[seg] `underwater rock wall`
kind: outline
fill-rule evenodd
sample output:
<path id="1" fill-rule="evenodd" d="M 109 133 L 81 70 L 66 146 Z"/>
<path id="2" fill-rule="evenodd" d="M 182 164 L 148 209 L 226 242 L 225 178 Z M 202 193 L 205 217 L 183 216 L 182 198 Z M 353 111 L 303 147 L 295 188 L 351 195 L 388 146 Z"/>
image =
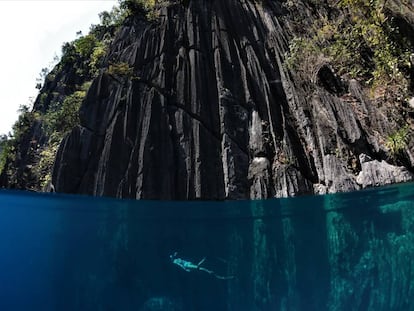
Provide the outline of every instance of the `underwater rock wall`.
<path id="1" fill-rule="evenodd" d="M 327 196 L 307 196 L 278 200 L 207 202 L 167 202 L 138 200 L 119 200 L 81 196 L 46 195 L 1 191 L 0 226 L 0 272 L 2 276 L 0 308 L 4 310 L 26 310 L 33 306 L 40 310 L 106 310 L 245 311 L 269 311 L 280 310 L 305 311 L 338 310 L 397 311 L 414 310 L 414 234 L 413 183 Z"/>
<path id="2" fill-rule="evenodd" d="M 63 285 L 55 288 L 60 310 L 93 310 L 97 309 L 203 311 L 271 311 L 276 310 L 305 311 L 335 310 L 400 311 L 414 309 L 414 291 L 412 283 L 414 276 L 414 220 L 411 184 L 391 188 L 331 196 L 317 196 L 283 200 L 216 202 L 169 202 L 143 201 L 107 202 L 97 199 L 78 209 L 69 208 L 60 226 L 59 243 L 53 256 L 57 277 L 55 281 Z M 199 269 L 185 269 L 173 263 L 169 256 L 175 253 L 179 257 L 214 273 Z"/>
<path id="3" fill-rule="evenodd" d="M 411 310 L 414 293 L 412 289 L 413 265 L 410 260 L 414 253 L 413 244 L 412 210 L 410 201 L 388 202 L 376 199 L 375 194 L 369 198 L 355 194 L 351 200 L 335 197 L 316 198 L 312 200 L 304 200 L 293 205 L 288 200 L 272 206 L 268 203 L 252 203 L 252 228 L 247 233 L 245 224 L 234 225 L 235 233 L 228 238 L 231 262 L 228 272 L 242 277 L 238 278 L 228 283 L 229 307 L 223 310 L 378 310 Z M 391 190 L 377 196 L 399 195 Z M 278 215 L 273 209 L 280 210 Z"/>
<path id="4" fill-rule="evenodd" d="M 325 67 L 321 76 L 326 80 L 310 82 L 307 86 L 298 82 L 284 64 L 284 58 L 291 35 L 290 17 L 279 1 L 192 0 L 186 5 L 171 2 L 160 6 L 156 22 L 148 22 L 141 15 L 130 18 L 118 32 L 111 46 L 107 59 L 109 63 L 128 63 L 132 72 L 115 74 L 103 71 L 94 81 L 81 108 L 81 126 L 73 131 L 62 143 L 55 162 L 53 184 L 57 192 L 79 193 L 142 199 L 253 199 L 348 191 L 371 185 L 365 181 L 375 179 L 376 165 L 382 161 L 390 161 L 384 143 L 385 137 L 399 128 L 401 117 L 399 109 L 369 101 L 356 80 L 342 81 Z M 380 178 L 375 181 L 375 185 L 412 180 L 414 163 L 412 139 L 404 151 L 404 166 L 409 170 L 406 175 Z M 373 161 L 367 171 L 360 161 L 360 154 L 367 154 Z M 304 6 L 304 18 L 313 18 Z M 358 174 L 364 174 L 364 180 L 358 179 Z M 391 162 L 390 169 L 398 169 Z"/>

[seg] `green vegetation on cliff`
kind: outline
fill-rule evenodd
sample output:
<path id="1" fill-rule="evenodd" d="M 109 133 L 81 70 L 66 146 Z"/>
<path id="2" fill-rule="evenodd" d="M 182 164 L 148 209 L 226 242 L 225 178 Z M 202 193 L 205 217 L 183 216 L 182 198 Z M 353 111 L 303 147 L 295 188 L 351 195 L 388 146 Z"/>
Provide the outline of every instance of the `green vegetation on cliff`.
<path id="1" fill-rule="evenodd" d="M 400 33 L 399 28 L 386 4 L 387 0 L 341 0 L 337 1 L 325 0 L 307 0 L 314 7 L 317 16 L 309 27 L 296 28 L 296 35 L 290 43 L 290 52 L 287 58 L 288 66 L 307 78 L 311 77 L 321 65 L 328 63 L 334 68 L 337 74 L 359 79 L 375 87 L 380 85 L 395 86 L 399 92 L 407 92 L 408 83 L 407 78 L 411 69 L 410 56 L 413 50 L 409 40 Z M 300 10 L 293 1 L 285 4 L 290 10 Z"/>
<path id="2" fill-rule="evenodd" d="M 413 18 L 412 4 L 408 1 L 382 0 L 306 0 L 302 1 L 285 1 L 284 6 L 290 13 L 295 22 L 291 32 L 292 38 L 289 43 L 289 50 L 286 54 L 285 65 L 298 79 L 311 88 L 320 83 L 322 71 L 328 69 L 336 78 L 342 86 L 339 90 L 335 90 L 338 96 L 349 96 L 346 84 L 352 79 L 356 79 L 363 87 L 365 92 L 373 103 L 394 107 L 403 113 L 414 93 L 414 49 L 413 30 L 409 20 Z M 401 164 L 401 158 L 409 140 L 410 132 L 410 123 L 404 114 L 397 123 L 401 126 L 389 132 L 383 139 L 382 147 L 387 150 L 389 160 Z"/>
<path id="3" fill-rule="evenodd" d="M 105 59 L 110 45 L 115 34 L 125 20 L 134 15 L 138 14 L 150 20 L 155 20 L 154 8 L 157 1 L 153 0 L 119 0 L 119 5 L 114 7 L 110 12 L 106 11 L 99 14 L 101 22 L 97 25 L 92 25 L 89 34 L 83 35 L 79 33 L 79 37 L 71 42 L 67 42 L 62 45 L 62 54 L 60 62 L 51 70 L 47 68 L 42 69 L 40 76 L 42 81 L 37 81 L 37 87 L 40 91 L 32 110 L 27 106 L 22 106 L 19 118 L 14 125 L 11 134 L 0 139 L 0 183 L 10 188 L 18 188 L 38 190 L 47 188 L 50 183 L 55 156 L 62 139 L 75 127 L 79 125 L 79 110 L 83 100 L 92 81 L 102 70 L 116 71 L 125 70 L 124 64 L 110 63 Z"/>

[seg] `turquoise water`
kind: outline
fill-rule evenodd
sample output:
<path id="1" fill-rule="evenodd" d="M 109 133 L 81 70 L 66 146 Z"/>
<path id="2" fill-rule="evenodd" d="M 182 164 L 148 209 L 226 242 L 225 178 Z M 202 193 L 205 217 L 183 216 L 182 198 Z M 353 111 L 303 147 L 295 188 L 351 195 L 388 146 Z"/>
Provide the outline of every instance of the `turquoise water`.
<path id="1" fill-rule="evenodd" d="M 0 310 L 192 310 L 227 310 L 247 311 L 266 310 L 414 310 L 414 184 L 404 184 L 353 193 L 277 200 L 242 202 L 177 202 L 135 201 L 0 191 Z"/>

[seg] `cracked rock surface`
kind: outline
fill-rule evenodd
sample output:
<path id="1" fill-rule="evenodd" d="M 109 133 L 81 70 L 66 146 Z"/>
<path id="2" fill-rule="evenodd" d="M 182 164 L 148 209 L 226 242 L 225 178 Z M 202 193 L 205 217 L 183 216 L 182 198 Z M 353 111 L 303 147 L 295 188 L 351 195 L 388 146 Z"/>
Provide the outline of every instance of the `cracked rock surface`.
<path id="1" fill-rule="evenodd" d="M 367 186 L 414 179 L 410 173 L 394 178 L 376 173 L 388 158 L 383 140 L 398 127 L 398 112 L 368 101 L 357 81 L 345 81 L 343 86 L 333 81 L 326 86 L 315 84 L 311 91 L 300 85 L 282 63 L 289 41 L 289 20 L 277 0 L 262 6 L 254 1 L 216 0 L 193 0 L 188 5 L 170 4 L 160 7 L 158 21 L 151 23 L 138 16 L 131 19 L 120 29 L 107 57 L 112 62 L 126 62 L 133 68 L 134 76 L 113 76 L 103 71 L 94 81 L 81 108 L 81 126 L 64 139 L 57 156 L 53 174 L 55 191 L 143 199 L 252 199 L 356 190 Z M 404 150 L 404 166 L 413 172 L 414 161 L 413 141 Z M 359 157 L 362 153 L 370 156 L 374 161 L 361 165 Z M 322 76 L 329 80 L 329 68 L 323 68 Z"/>
<path id="2" fill-rule="evenodd" d="M 389 184 L 405 182 L 410 181 L 414 179 L 414 175 L 410 172 L 404 167 L 400 167 L 394 166 L 389 164 L 384 161 L 373 160 L 369 158 L 365 155 L 360 155 L 360 159 L 365 157 L 366 161 L 361 161 L 362 165 L 362 169 L 358 176 L 356 181 L 364 188 L 372 186 L 376 186 L 385 184 Z"/>

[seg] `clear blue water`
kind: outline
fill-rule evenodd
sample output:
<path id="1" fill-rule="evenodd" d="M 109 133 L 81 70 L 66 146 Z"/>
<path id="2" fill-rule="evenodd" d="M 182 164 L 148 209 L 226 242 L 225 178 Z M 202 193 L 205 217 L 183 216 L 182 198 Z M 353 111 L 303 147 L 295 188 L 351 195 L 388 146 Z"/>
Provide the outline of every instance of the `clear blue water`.
<path id="1" fill-rule="evenodd" d="M 248 310 L 414 310 L 414 184 L 405 184 L 352 193 L 276 200 L 241 202 L 173 202 L 137 201 L 4 191 L 0 191 L 0 310 L 142 310 Z M 180 268 L 181 261 L 172 259 L 182 259 L 195 265 Z"/>

